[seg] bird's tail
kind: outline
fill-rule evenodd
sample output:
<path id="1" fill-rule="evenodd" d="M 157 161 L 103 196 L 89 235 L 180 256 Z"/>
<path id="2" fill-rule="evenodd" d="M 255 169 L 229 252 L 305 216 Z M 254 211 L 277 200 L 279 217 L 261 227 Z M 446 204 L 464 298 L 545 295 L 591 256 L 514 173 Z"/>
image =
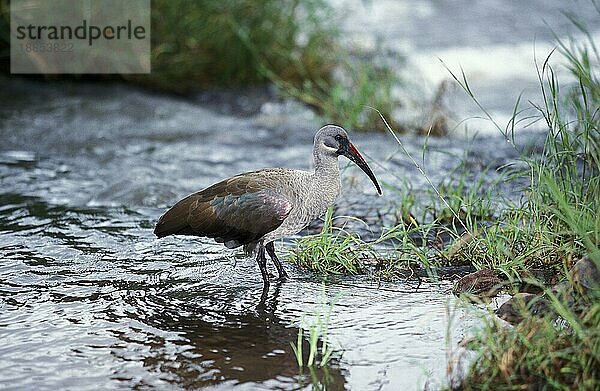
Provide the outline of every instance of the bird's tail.
<path id="1" fill-rule="evenodd" d="M 193 202 L 193 197 L 188 196 L 177 203 L 160 217 L 154 230 L 154 234 L 159 238 L 176 234 L 189 234 L 191 229 L 188 223 L 188 217 L 191 203 Z"/>

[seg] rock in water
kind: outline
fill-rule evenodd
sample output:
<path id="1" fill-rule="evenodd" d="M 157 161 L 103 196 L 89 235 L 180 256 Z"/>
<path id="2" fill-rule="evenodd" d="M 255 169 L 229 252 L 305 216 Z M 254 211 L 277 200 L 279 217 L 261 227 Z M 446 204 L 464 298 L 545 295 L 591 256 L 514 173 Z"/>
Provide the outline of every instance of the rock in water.
<path id="1" fill-rule="evenodd" d="M 547 301 L 538 295 L 529 293 L 517 293 L 498 308 L 495 312 L 498 317 L 514 325 L 520 323 L 526 315 L 531 315 L 542 316 L 549 312 L 549 306 Z"/>

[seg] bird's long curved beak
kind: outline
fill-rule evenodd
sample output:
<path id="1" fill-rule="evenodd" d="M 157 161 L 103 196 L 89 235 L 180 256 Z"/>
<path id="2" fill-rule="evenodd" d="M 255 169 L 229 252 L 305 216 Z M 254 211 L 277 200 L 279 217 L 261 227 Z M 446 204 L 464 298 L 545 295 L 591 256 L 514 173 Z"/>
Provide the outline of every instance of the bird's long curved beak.
<path id="1" fill-rule="evenodd" d="M 357 165 L 364 171 L 374 184 L 376 188 L 379 195 L 382 195 L 382 191 L 378 182 L 372 171 L 356 147 L 350 142 L 348 142 L 347 147 L 343 149 L 341 154 L 348 158 Z"/>

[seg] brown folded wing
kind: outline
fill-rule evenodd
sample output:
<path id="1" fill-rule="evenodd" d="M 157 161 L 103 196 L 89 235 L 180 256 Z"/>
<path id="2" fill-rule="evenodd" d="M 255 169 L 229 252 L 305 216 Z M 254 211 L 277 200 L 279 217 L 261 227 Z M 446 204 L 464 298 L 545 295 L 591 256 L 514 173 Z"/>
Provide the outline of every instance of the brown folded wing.
<path id="1" fill-rule="evenodd" d="M 232 248 L 253 242 L 280 226 L 293 208 L 292 202 L 275 190 L 277 184 L 263 172 L 259 171 L 239 175 L 220 182 L 206 189 L 188 196 L 177 203 L 160 218 L 154 231 L 159 238 L 170 235 L 189 235 L 202 236 L 214 238 L 218 242 L 223 242 L 227 247 Z"/>

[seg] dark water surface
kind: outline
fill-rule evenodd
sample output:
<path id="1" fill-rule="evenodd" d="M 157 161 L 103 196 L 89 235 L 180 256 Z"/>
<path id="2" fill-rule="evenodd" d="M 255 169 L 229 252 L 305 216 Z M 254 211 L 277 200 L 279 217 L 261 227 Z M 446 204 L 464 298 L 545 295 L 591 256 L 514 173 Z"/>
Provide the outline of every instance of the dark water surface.
<path id="1" fill-rule="evenodd" d="M 331 389 L 420 389 L 427 381 L 434 388 L 445 382 L 447 356 L 461 336 L 477 321 L 476 310 L 461 308 L 449 292 L 449 283 L 425 282 L 416 290 L 414 282 L 380 285 L 363 277 L 324 285 L 318 277 L 287 264 L 292 280 L 272 287 L 265 303 L 259 305 L 261 278 L 254 261 L 208 240 L 181 237 L 156 240 L 151 231 L 159 215 L 182 196 L 236 173 L 267 166 L 310 167 L 312 138 L 319 123 L 300 107 L 275 102 L 244 118 L 217 114 L 191 102 L 147 93 L 126 87 L 10 80 L 2 80 L 0 129 L 0 389 L 35 389 L 196 388 L 212 386 L 218 389 L 310 389 L 311 373 L 301 376 L 289 342 L 296 342 L 299 327 L 310 327 L 315 313 L 328 311 L 332 302 L 329 337 L 335 352 L 330 364 L 312 375 Z M 384 197 L 377 197 L 368 179 L 355 167 L 344 171 L 344 191 L 336 213 L 362 217 L 374 231 L 393 220 L 388 213 L 398 206 L 397 195 L 389 186 L 412 187 L 417 195 L 427 184 L 387 135 L 354 136 L 354 141 L 370 160 L 375 173 L 386 186 Z M 431 140 L 426 165 L 435 184 L 445 177 L 464 157 L 475 173 L 513 161 L 516 153 L 500 138 L 469 141 L 461 139 Z M 406 148 L 419 157 L 423 140 L 406 137 Z M 493 181 L 497 175 L 493 170 L 486 180 Z M 281 253 L 290 244 L 278 245 Z"/>

